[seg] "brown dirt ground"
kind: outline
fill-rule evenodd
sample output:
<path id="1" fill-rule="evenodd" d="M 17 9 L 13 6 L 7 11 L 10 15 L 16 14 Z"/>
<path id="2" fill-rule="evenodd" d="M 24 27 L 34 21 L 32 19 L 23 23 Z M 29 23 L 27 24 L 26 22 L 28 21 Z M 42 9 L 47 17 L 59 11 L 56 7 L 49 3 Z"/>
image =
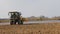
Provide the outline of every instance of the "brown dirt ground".
<path id="1" fill-rule="evenodd" d="M 25 25 L 27 24 L 23 25 L 0 25 L 0 34 L 60 34 L 60 23 L 42 23 L 40 24 L 31 24 Z"/>

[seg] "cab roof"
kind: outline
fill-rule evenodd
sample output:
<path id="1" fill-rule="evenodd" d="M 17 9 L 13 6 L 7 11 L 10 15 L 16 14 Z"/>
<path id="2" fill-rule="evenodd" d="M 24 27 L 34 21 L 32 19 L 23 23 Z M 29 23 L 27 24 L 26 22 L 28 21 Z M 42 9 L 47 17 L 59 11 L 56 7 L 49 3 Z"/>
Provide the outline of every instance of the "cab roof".
<path id="1" fill-rule="evenodd" d="M 11 13 L 20 13 L 18 12 L 8 12 Z"/>

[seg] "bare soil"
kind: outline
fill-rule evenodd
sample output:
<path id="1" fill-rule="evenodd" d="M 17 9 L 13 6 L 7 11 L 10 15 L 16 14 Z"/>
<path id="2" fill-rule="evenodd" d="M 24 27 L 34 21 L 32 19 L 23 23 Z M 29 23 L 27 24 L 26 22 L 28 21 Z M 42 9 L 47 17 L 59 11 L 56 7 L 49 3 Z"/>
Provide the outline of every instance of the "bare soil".
<path id="1" fill-rule="evenodd" d="M 0 34 L 60 34 L 60 23 L 56 23 L 58 22 L 54 23 L 47 23 L 35 24 L 30 24 L 18 25 L 0 25 Z"/>

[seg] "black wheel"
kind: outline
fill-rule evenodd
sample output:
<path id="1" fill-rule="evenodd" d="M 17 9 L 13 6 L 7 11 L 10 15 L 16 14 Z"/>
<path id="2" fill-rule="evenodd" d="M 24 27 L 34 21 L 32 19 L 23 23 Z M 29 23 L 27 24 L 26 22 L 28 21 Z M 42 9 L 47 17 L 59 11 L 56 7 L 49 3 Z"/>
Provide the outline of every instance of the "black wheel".
<path id="1" fill-rule="evenodd" d="M 21 24 L 23 24 L 23 21 L 21 19 Z"/>
<path id="2" fill-rule="evenodd" d="M 12 23 L 15 25 L 16 25 L 16 22 Z"/>
<path id="3" fill-rule="evenodd" d="M 16 25 L 16 21 L 14 21 L 14 25 Z"/>
<path id="4" fill-rule="evenodd" d="M 18 22 L 19 25 L 23 24 L 23 22 L 24 21 L 20 20 Z"/>
<path id="5" fill-rule="evenodd" d="M 21 21 L 18 21 L 19 26 L 21 23 Z"/>
<path id="6" fill-rule="evenodd" d="M 10 25 L 15 25 L 16 24 L 15 20 L 12 20 L 10 23 Z"/>
<path id="7" fill-rule="evenodd" d="M 13 25 L 13 21 L 12 22 L 11 20 L 10 25 Z"/>

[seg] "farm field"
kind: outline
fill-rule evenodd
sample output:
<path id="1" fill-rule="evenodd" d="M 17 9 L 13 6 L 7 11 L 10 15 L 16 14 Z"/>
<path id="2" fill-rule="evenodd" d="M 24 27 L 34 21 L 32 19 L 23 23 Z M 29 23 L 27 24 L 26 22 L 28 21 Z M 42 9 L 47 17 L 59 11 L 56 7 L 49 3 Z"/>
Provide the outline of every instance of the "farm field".
<path id="1" fill-rule="evenodd" d="M 60 34 L 60 23 L 54 22 L 56 23 L 43 23 L 37 24 L 39 23 L 35 24 L 30 24 L 18 25 L 0 25 L 0 34 Z"/>

